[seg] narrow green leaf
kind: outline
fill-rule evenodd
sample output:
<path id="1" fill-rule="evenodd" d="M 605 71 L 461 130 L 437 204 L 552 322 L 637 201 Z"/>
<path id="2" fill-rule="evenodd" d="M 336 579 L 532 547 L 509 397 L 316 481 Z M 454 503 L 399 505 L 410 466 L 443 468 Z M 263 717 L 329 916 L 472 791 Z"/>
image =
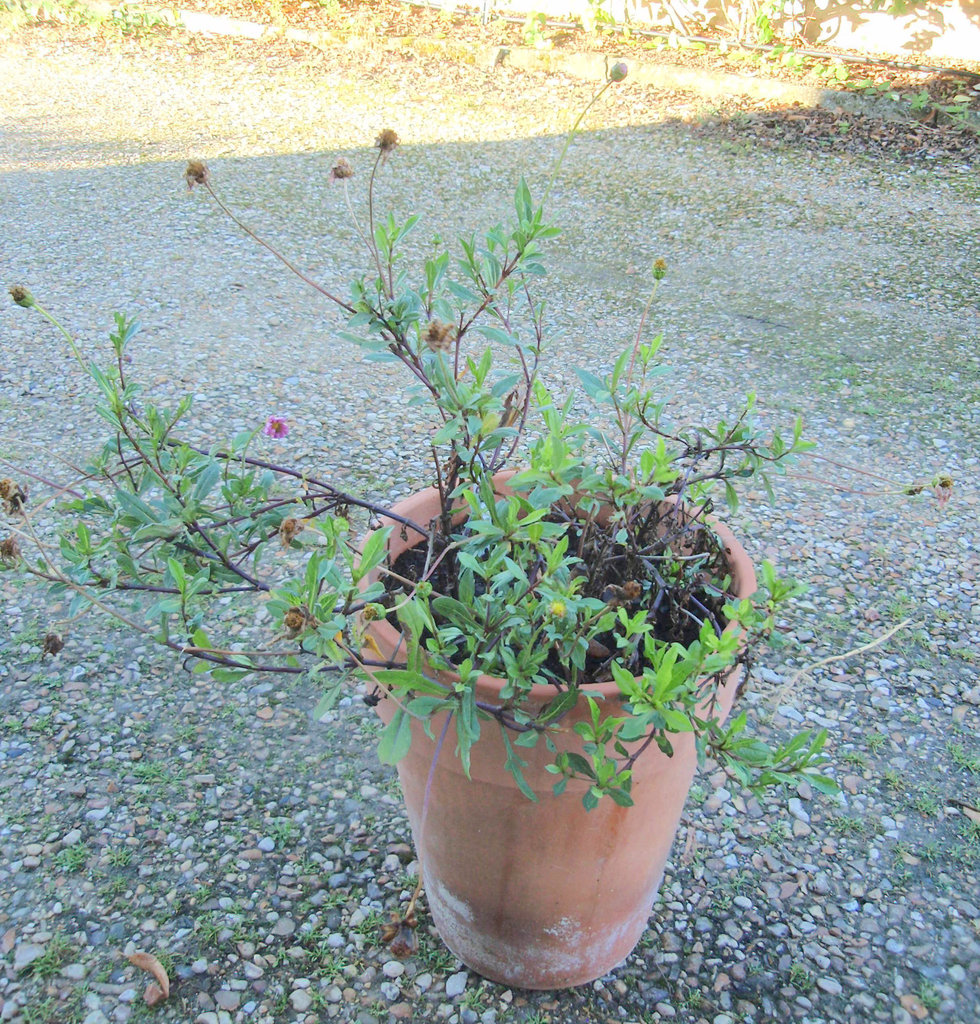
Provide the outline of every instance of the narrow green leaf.
<path id="1" fill-rule="evenodd" d="M 383 729 L 377 747 L 378 756 L 382 763 L 395 765 L 407 754 L 411 744 L 411 720 L 402 708 L 398 708 L 393 718 Z"/>

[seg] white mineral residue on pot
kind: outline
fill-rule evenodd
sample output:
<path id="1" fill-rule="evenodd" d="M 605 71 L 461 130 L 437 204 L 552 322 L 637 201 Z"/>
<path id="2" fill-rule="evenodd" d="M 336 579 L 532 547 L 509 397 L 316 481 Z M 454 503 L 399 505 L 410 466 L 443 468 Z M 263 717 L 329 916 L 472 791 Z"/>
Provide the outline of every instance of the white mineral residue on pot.
<path id="1" fill-rule="evenodd" d="M 563 917 L 552 926 L 542 929 L 546 934 L 565 939 L 569 943 L 580 941 L 581 935 L 581 923 L 569 917 Z"/>
<path id="2" fill-rule="evenodd" d="M 425 888 L 429 896 L 430 903 L 438 901 L 455 918 L 472 923 L 474 916 L 471 907 L 464 901 L 460 899 L 445 886 L 441 881 L 425 876 Z"/>

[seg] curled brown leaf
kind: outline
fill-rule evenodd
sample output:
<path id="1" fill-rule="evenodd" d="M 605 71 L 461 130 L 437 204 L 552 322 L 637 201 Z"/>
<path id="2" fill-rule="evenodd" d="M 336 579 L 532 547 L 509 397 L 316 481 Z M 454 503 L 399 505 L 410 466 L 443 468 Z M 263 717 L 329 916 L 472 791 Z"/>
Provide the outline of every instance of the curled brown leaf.
<path id="1" fill-rule="evenodd" d="M 170 990 L 169 978 L 166 971 L 161 963 L 154 955 L 143 952 L 138 952 L 128 955 L 129 962 L 135 966 L 150 973 L 155 980 L 149 983 L 144 993 L 144 1001 L 147 1005 L 152 1006 L 168 998 Z"/>

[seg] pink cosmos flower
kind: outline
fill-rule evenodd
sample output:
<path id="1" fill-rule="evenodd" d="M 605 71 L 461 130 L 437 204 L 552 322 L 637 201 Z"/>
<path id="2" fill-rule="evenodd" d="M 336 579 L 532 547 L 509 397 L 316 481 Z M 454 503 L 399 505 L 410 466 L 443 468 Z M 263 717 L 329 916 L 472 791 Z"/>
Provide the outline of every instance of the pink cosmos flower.
<path id="1" fill-rule="evenodd" d="M 282 438 L 287 436 L 290 428 L 285 418 L 277 415 L 270 415 L 265 424 L 262 431 L 266 436 L 273 438 Z"/>

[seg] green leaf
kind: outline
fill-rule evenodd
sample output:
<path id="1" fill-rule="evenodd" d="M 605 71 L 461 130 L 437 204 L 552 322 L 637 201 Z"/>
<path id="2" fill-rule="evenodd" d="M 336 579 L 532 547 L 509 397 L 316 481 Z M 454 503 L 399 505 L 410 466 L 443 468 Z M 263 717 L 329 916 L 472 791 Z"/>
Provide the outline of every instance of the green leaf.
<path id="1" fill-rule="evenodd" d="M 353 582 L 357 582 L 364 576 L 383 561 L 387 552 L 387 544 L 392 528 L 386 527 L 370 534 L 362 547 L 358 563 L 352 570 Z"/>
<path id="2" fill-rule="evenodd" d="M 134 494 L 122 489 L 116 489 L 114 496 L 123 512 L 142 522 L 147 523 L 157 521 L 151 508 Z"/>
<path id="3" fill-rule="evenodd" d="M 131 537 L 131 542 L 136 543 L 156 539 L 175 539 L 184 531 L 184 525 L 180 520 L 169 519 L 159 523 L 150 523 L 135 530 Z"/>
<path id="4" fill-rule="evenodd" d="M 395 765 L 407 754 L 411 744 L 411 721 L 404 709 L 398 707 L 393 718 L 382 730 L 377 749 L 378 756 L 383 764 Z"/>
<path id="5" fill-rule="evenodd" d="M 515 208 L 519 221 L 523 224 L 530 222 L 533 216 L 532 200 L 528 186 L 523 176 L 522 176 L 515 192 Z"/>
<path id="6" fill-rule="evenodd" d="M 578 701 L 578 690 L 568 689 L 559 694 L 542 710 L 538 717 L 538 722 L 545 722 L 555 719 L 573 709 Z"/>
<path id="7" fill-rule="evenodd" d="M 521 769 L 525 767 L 527 763 L 518 757 L 515 753 L 508 737 L 506 728 L 501 725 L 501 733 L 507 754 L 505 765 L 506 769 L 511 773 L 520 792 L 533 802 L 537 802 L 537 797 L 524 778 Z"/>
<path id="8" fill-rule="evenodd" d="M 477 304 L 481 302 L 481 297 L 478 293 L 451 279 L 446 279 L 446 288 L 452 294 L 454 298 L 463 303 L 470 303 Z"/>
<path id="9" fill-rule="evenodd" d="M 604 381 L 594 374 L 586 370 L 577 367 L 575 371 L 587 395 L 594 401 L 598 403 L 603 403 L 609 400 L 611 396 L 610 392 Z"/>
<path id="10" fill-rule="evenodd" d="M 417 672 L 406 669 L 378 669 L 371 673 L 373 679 L 385 687 L 397 693 L 415 692 L 442 695 L 448 693 L 447 688 Z"/>

